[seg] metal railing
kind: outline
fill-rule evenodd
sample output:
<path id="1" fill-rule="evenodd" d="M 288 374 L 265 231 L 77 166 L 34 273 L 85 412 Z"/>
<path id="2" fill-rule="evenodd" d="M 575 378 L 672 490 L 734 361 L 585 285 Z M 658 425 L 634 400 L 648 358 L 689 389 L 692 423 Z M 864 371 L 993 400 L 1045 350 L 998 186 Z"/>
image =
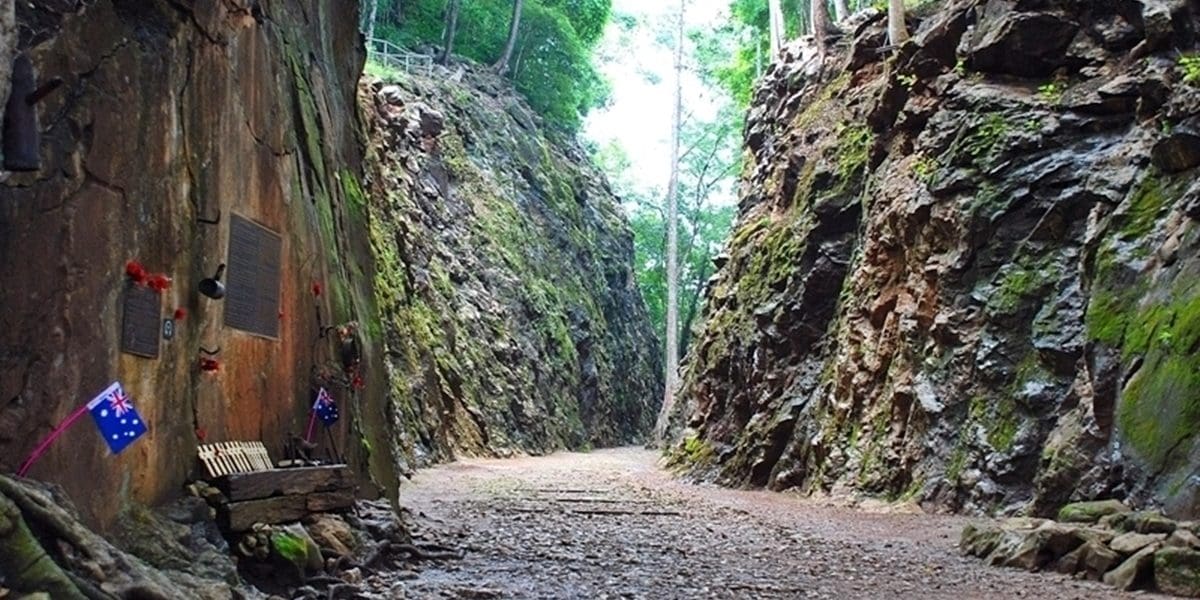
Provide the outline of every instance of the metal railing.
<path id="1" fill-rule="evenodd" d="M 414 53 L 403 48 L 385 39 L 369 38 L 367 42 L 368 59 L 397 69 L 402 69 L 407 73 L 411 73 L 415 69 L 420 69 L 427 75 L 432 73 L 434 61 L 432 56 Z"/>

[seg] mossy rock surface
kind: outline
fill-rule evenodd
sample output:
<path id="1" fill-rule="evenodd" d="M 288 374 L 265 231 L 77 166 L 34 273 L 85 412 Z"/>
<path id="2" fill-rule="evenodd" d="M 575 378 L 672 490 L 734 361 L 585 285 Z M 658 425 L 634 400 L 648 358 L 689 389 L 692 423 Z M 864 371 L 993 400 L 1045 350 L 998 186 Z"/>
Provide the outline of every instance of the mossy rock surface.
<path id="1" fill-rule="evenodd" d="M 982 558 L 994 551 L 1004 536 L 1004 531 L 998 527 L 988 526 L 981 527 L 971 524 L 963 528 L 959 546 L 961 551 L 965 554 Z"/>
<path id="2" fill-rule="evenodd" d="M 1184 548 L 1169 547 L 1159 550 L 1154 556 L 1154 581 L 1157 588 L 1163 592 L 1175 595 L 1189 597 L 1200 597 L 1200 551 Z"/>
<path id="3" fill-rule="evenodd" d="M 323 565 L 323 560 L 318 546 L 301 526 L 297 524 L 293 524 L 271 533 L 270 540 L 273 553 L 284 560 L 296 566 L 300 572 L 319 570 Z"/>
<path id="4" fill-rule="evenodd" d="M 1093 523 L 1105 516 L 1113 514 L 1129 512 L 1131 509 L 1122 502 L 1114 499 L 1101 500 L 1072 503 L 1062 507 L 1058 513 L 1057 520 L 1066 522 L 1087 523 Z"/>
<path id="5" fill-rule="evenodd" d="M 1176 522 L 1155 511 L 1138 511 L 1130 514 L 1128 519 L 1125 524 L 1125 529 L 1145 533 L 1161 533 L 1168 534 L 1173 532 L 1179 526 Z"/>

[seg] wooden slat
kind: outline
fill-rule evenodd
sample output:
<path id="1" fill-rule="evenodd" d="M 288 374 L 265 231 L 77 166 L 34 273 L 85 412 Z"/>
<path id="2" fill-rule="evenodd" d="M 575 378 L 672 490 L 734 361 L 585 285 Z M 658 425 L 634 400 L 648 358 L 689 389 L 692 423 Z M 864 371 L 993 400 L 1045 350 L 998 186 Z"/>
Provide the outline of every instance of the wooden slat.
<path id="1" fill-rule="evenodd" d="M 214 478 L 217 476 L 216 467 L 213 461 L 213 454 L 211 448 L 207 445 L 200 445 L 198 448 L 198 456 L 208 473 L 210 478 Z"/>
<path id="2" fill-rule="evenodd" d="M 238 472 L 238 467 L 233 453 L 228 443 L 222 442 L 223 443 L 218 443 L 217 454 L 223 465 L 225 473 Z"/>
<path id="3" fill-rule="evenodd" d="M 308 467 L 289 469 L 275 469 L 250 473 L 232 474 L 217 479 L 215 485 L 232 501 L 237 501 L 266 498 L 274 496 L 301 494 L 330 491 L 353 490 L 355 482 L 352 472 L 346 465 Z"/>
<path id="4" fill-rule="evenodd" d="M 229 503 L 222 506 L 219 512 L 219 524 L 229 531 L 244 531 L 249 529 L 256 523 L 276 524 L 297 521 L 312 513 L 333 511 L 348 508 L 354 504 L 354 494 L 349 491 L 337 491 L 285 496 L 263 499 Z"/>
<path id="5" fill-rule="evenodd" d="M 210 478 L 217 478 L 236 473 L 251 473 L 274 469 L 268 452 L 261 441 L 220 442 L 199 445 L 197 449 L 198 458 L 204 465 Z"/>
<path id="6" fill-rule="evenodd" d="M 264 471 L 273 469 L 274 467 L 270 460 L 269 455 L 264 445 L 260 442 L 254 442 L 249 444 L 247 454 L 252 466 L 255 471 Z"/>
<path id="7" fill-rule="evenodd" d="M 216 443 L 214 451 L 216 460 L 220 468 L 220 473 L 224 475 L 235 471 L 235 467 L 228 449 L 224 443 Z"/>
<path id="8" fill-rule="evenodd" d="M 236 442 L 236 454 L 242 472 L 253 472 L 255 469 L 249 459 L 247 448 L 247 444 L 243 442 Z"/>

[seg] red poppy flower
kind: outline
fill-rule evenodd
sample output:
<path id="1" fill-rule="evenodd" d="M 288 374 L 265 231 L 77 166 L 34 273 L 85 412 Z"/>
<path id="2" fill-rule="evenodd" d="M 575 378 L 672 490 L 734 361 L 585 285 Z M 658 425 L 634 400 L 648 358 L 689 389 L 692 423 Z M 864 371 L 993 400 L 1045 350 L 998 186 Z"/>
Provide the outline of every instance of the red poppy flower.
<path id="1" fill-rule="evenodd" d="M 217 360 L 209 358 L 200 358 L 200 369 L 205 372 L 214 372 L 219 370 L 220 366 L 219 362 Z"/>
<path id="2" fill-rule="evenodd" d="M 170 287 L 171 279 L 163 274 L 155 274 L 147 279 L 147 286 L 158 292 L 166 291 Z"/>
<path id="3" fill-rule="evenodd" d="M 147 272 L 141 263 L 135 260 L 129 260 L 126 265 L 125 270 L 126 275 L 133 281 L 136 283 L 141 284 L 145 282 L 148 274 Z"/>
<path id="4" fill-rule="evenodd" d="M 207 434 L 206 430 L 203 428 L 195 428 L 195 435 L 200 442 L 204 442 L 206 440 Z"/>
<path id="5" fill-rule="evenodd" d="M 174 312 L 174 319 L 178 321 L 183 320 L 187 317 L 187 312 L 185 308 L 179 307 Z"/>
<path id="6" fill-rule="evenodd" d="M 320 282 L 313 282 L 311 289 L 314 296 L 319 297 L 322 292 L 322 286 Z"/>

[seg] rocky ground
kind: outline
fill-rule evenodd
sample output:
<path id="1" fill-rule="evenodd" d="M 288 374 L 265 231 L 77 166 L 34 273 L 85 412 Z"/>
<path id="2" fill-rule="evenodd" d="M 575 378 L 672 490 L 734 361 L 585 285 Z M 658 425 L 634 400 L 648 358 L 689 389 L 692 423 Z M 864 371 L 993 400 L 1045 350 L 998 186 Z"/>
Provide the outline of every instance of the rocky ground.
<path id="1" fill-rule="evenodd" d="M 402 587 L 410 598 L 1118 598 L 1128 596 L 1097 583 L 1073 580 L 1060 575 L 991 568 L 961 555 L 956 546 L 967 518 L 921 514 L 898 506 L 850 507 L 846 503 L 768 492 L 731 490 L 683 483 L 657 467 L 655 452 L 631 448 L 533 458 L 464 461 L 420 472 L 412 484 L 403 488 L 401 502 L 414 513 L 414 537 L 464 549 L 464 559 L 421 563 Z"/>

